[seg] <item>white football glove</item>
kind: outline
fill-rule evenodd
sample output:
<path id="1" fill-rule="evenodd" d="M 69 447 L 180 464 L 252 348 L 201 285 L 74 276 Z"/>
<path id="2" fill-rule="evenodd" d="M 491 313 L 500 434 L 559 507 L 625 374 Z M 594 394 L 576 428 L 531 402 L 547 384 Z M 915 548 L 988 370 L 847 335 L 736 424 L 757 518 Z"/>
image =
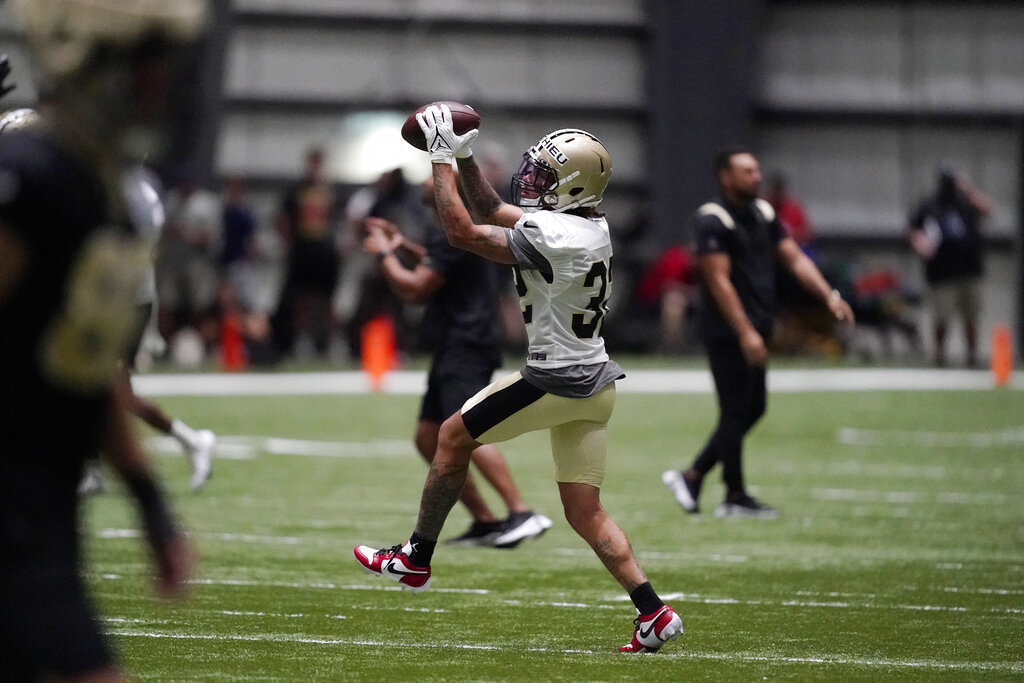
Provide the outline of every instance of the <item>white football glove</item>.
<path id="1" fill-rule="evenodd" d="M 465 158 L 472 155 L 471 144 L 479 133 L 479 129 L 473 129 L 461 135 L 456 135 L 453 128 L 452 118 L 450 108 L 445 104 L 428 106 L 422 113 L 416 114 L 416 119 L 425 137 L 431 162 L 436 163 L 452 163 L 453 158 Z"/>

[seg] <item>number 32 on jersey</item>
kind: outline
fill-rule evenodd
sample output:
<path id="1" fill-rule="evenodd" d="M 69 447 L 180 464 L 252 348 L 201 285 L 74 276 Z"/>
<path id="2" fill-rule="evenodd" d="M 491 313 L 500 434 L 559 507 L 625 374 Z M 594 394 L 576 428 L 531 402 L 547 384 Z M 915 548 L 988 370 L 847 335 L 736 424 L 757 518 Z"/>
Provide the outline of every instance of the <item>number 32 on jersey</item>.
<path id="1" fill-rule="evenodd" d="M 596 290 L 584 308 L 591 314 L 572 313 L 570 327 L 578 339 L 590 339 L 600 334 L 600 330 L 603 319 L 608 310 L 612 269 L 611 259 L 594 262 L 582 281 L 582 288 L 588 290 Z M 526 297 L 528 290 L 520 269 L 517 265 L 513 267 L 514 280 L 517 293 L 520 298 Z M 533 318 L 533 306 L 527 303 L 522 310 L 524 322 L 530 324 Z"/>

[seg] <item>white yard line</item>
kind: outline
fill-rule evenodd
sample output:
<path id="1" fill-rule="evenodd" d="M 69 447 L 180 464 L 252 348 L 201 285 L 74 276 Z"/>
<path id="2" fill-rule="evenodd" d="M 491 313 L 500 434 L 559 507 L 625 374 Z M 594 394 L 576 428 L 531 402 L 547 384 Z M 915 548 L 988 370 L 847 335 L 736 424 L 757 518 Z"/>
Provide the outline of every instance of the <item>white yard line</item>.
<path id="1" fill-rule="evenodd" d="M 369 647 L 405 650 L 412 649 L 526 652 L 561 655 L 627 656 L 604 649 L 569 649 L 538 647 L 523 647 L 519 644 L 499 645 L 488 643 L 448 642 L 385 641 L 283 633 L 242 634 L 206 634 L 118 629 L 110 631 L 111 635 L 122 637 L 164 639 L 263 642 L 348 646 L 362 648 Z M 672 651 L 682 649 L 678 644 L 670 644 L 657 657 L 664 658 L 793 664 L 817 664 L 855 666 L 888 669 L 930 669 L 978 672 L 1024 672 L 1024 662 L 962 662 L 956 661 L 879 659 L 867 657 L 852 657 L 844 655 L 822 655 L 811 657 L 768 655 L 746 652 L 727 653 Z"/>
<path id="2" fill-rule="evenodd" d="M 378 440 L 366 442 L 338 441 L 325 441 L 249 435 L 218 435 L 215 451 L 217 459 L 251 460 L 261 452 L 269 454 L 344 459 L 415 456 L 412 440 Z M 150 436 L 145 439 L 145 446 L 151 452 L 178 456 L 182 454 L 181 445 L 171 436 Z"/>
<path id="3" fill-rule="evenodd" d="M 662 599 L 672 602 L 718 605 L 730 605 L 774 607 L 864 609 L 911 611 L 1000 614 L 1011 615 L 1023 614 L 1024 610 L 1015 608 L 973 608 L 945 605 L 927 605 L 839 600 L 771 599 L 749 599 L 729 597 L 713 597 L 694 593 L 677 592 L 661 594 Z M 403 590 L 400 586 L 389 584 L 370 585 L 360 584 L 342 584 L 330 582 L 304 582 L 262 581 L 242 579 L 192 579 L 191 584 L 206 585 L 341 590 L 346 591 L 381 591 L 398 592 Z M 616 604 L 630 601 L 627 595 L 614 595 L 599 603 L 552 601 L 530 601 L 518 599 L 501 600 L 502 605 L 532 608 L 603 609 L 615 609 Z M 490 595 L 491 591 L 484 589 L 454 588 L 432 588 L 432 592 L 453 594 Z M 99 578 L 115 581 L 124 578 L 116 574 L 103 574 Z"/>
<path id="4" fill-rule="evenodd" d="M 346 395 L 371 393 L 370 384 L 363 372 L 341 372 L 210 374 L 169 374 L 135 375 L 132 380 L 135 390 L 142 396 L 264 396 L 287 395 Z M 768 371 L 768 385 L 772 393 L 897 390 L 989 390 L 995 386 L 991 373 L 983 370 L 957 370 L 858 368 L 854 369 L 786 369 Z M 710 394 L 713 388 L 708 370 L 627 370 L 625 378 L 617 383 L 619 394 Z M 422 394 L 427 384 L 425 371 L 395 371 L 385 376 L 382 392 L 390 394 Z M 1024 389 L 1024 372 L 1014 372 L 1010 388 Z M 511 370 L 501 370 L 496 375 L 507 374 Z"/>
<path id="5" fill-rule="evenodd" d="M 971 433 L 932 431 L 878 430 L 849 427 L 842 427 L 837 434 L 837 440 L 840 444 L 859 446 L 877 446 L 892 447 L 908 445 L 947 448 L 988 448 L 1012 446 L 1024 444 L 1024 425 L 999 430 Z"/>

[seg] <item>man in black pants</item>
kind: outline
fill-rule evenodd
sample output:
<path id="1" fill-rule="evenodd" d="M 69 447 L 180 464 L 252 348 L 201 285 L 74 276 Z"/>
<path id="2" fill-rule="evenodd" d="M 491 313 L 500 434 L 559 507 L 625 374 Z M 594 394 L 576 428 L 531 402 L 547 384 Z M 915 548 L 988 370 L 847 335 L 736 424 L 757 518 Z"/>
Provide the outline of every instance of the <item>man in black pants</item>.
<path id="1" fill-rule="evenodd" d="M 751 497 L 745 488 L 742 466 L 742 447 L 745 436 L 766 410 L 766 363 L 769 356 L 766 341 L 771 335 L 775 313 L 775 263 L 778 259 L 812 295 L 821 300 L 839 321 L 853 323 L 852 309 L 830 285 L 793 239 L 786 235 L 770 204 L 758 197 L 762 176 L 756 159 L 748 149 L 736 145 L 717 154 L 714 167 L 720 195 L 698 209 L 695 222 L 695 235 L 702 294 L 702 332 L 716 389 L 720 412 L 717 427 L 691 466 L 686 471 L 668 470 L 661 477 L 682 507 L 692 514 L 699 511 L 698 500 L 704 476 L 721 461 L 727 499 L 714 511 L 717 517 L 745 516 L 775 518 L 779 512 Z"/>
<path id="2" fill-rule="evenodd" d="M 378 218 L 367 218 L 365 249 L 377 257 L 383 277 L 397 297 L 406 302 L 427 304 L 420 332 L 421 344 L 434 350 L 426 393 L 423 398 L 415 436 L 416 449 L 429 464 L 436 453 L 441 424 L 470 398 L 490 383 L 493 373 L 501 364 L 501 343 L 496 314 L 499 282 L 498 266 L 475 255 L 451 246 L 442 230 L 435 225 L 428 227 L 425 247 L 410 241 L 391 222 Z M 472 477 L 468 475 L 460 499 L 474 519 L 468 530 L 447 542 L 454 545 L 480 545 L 511 549 L 524 540 L 538 537 L 553 525 L 550 519 L 529 509 L 521 497 L 504 457 L 495 444 L 482 444 L 473 451 L 472 462 L 501 497 L 510 512 L 504 520 L 496 517 L 479 491 Z M 433 184 L 427 180 L 424 198 L 433 210 Z M 399 253 L 413 266 L 408 269 L 399 258 Z"/>

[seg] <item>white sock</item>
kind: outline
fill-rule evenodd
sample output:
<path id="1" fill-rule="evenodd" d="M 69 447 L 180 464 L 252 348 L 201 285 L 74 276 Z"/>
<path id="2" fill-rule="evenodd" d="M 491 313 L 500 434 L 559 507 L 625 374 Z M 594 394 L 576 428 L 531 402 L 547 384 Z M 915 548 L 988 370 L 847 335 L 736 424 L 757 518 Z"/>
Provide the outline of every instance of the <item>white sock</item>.
<path id="1" fill-rule="evenodd" d="M 198 442 L 198 433 L 190 427 L 178 419 L 174 419 L 171 424 L 171 435 L 179 441 L 185 449 L 194 449 Z"/>

